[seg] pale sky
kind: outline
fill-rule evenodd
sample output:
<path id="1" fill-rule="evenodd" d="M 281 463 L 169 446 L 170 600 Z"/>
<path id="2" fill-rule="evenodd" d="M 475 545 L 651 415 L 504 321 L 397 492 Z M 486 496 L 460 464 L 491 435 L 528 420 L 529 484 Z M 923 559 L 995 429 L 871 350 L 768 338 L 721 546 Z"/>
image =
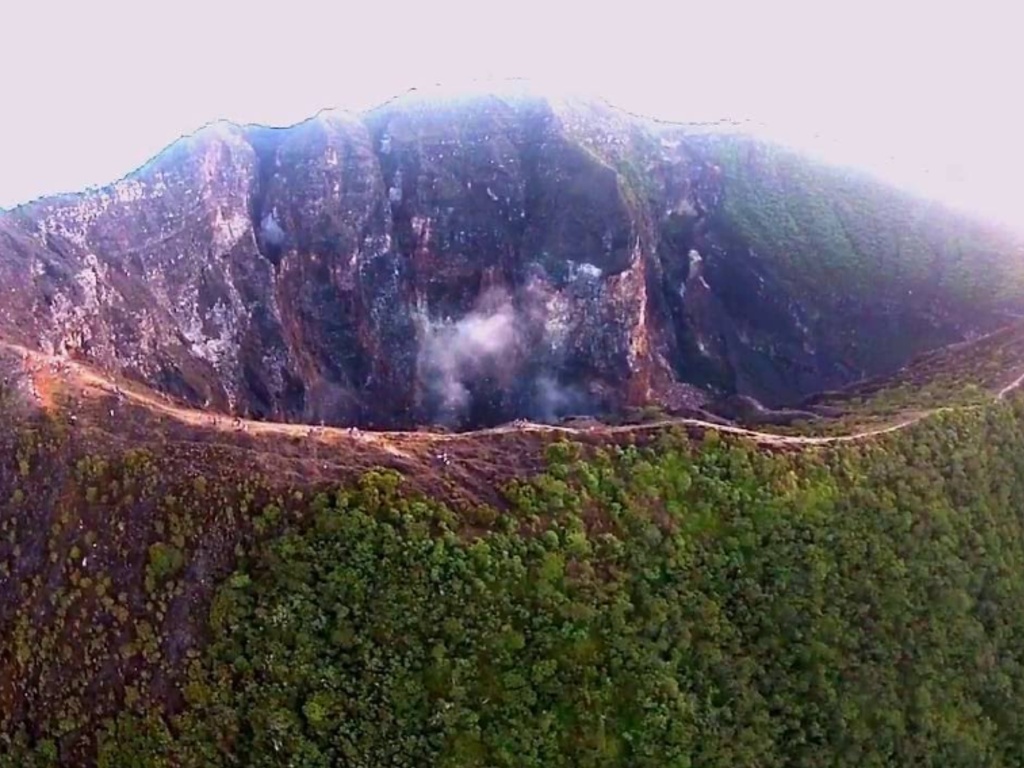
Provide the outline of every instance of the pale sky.
<path id="1" fill-rule="evenodd" d="M 106 183 L 127 173 L 179 136 L 217 118 L 279 125 L 296 122 L 327 106 L 363 110 L 411 87 L 462 83 L 485 78 L 523 77 L 561 89 L 600 95 L 626 109 L 666 119 L 697 120 L 728 117 L 758 121 L 773 135 L 942 200 L 1024 227 L 1019 180 L 1024 177 L 1024 120 L 1019 79 L 1024 75 L 1023 14 L 1013 2 L 912 0 L 698 2 L 520 0 L 495 4 L 484 0 L 322 2 L 291 0 L 267 5 L 231 0 L 153 0 L 149 2 L 8 0 L 0 14 L 5 39 L 0 47 L 0 206 L 10 206 L 43 195 Z"/>

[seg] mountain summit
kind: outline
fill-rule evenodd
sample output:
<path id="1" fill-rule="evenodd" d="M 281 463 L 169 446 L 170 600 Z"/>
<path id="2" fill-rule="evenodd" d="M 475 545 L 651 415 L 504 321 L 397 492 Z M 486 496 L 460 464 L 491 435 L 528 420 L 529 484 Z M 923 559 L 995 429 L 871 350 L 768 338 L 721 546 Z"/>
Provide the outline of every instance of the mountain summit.
<path id="1" fill-rule="evenodd" d="M 815 392 L 894 370 L 917 353 L 987 332 L 1024 308 L 1022 243 L 985 225 L 750 137 L 643 120 L 594 101 L 544 98 L 526 93 L 456 97 L 414 93 L 361 115 L 327 112 L 284 130 L 218 122 L 174 144 L 137 171 L 104 189 L 36 201 L 0 216 L 0 333 L 30 348 L 78 358 L 207 408 L 264 419 L 382 427 L 439 423 L 467 427 L 647 405 L 694 408 L 713 396 L 739 394 L 786 406 Z"/>

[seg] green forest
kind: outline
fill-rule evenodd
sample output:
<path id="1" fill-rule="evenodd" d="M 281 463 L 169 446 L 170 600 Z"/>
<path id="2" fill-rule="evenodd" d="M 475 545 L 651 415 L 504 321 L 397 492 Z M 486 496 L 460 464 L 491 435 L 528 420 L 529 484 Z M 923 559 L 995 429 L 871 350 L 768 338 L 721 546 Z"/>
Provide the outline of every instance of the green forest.
<path id="1" fill-rule="evenodd" d="M 170 692 L 157 674 L 119 691 L 113 715 L 85 724 L 2 722 L 0 767 L 54 766 L 83 733 L 99 766 L 908 766 L 1015 766 L 1024 759 L 1024 402 L 1011 399 L 988 407 L 942 413 L 881 439 L 802 450 L 765 450 L 709 432 L 701 439 L 671 430 L 642 445 L 549 444 L 543 471 L 505 484 L 502 505 L 465 511 L 417 493 L 393 470 L 370 471 L 354 482 L 308 494 L 299 491 L 253 509 L 203 509 L 203 515 L 249 515 L 254 533 L 208 605 L 205 644 L 184 656 Z M 144 572 L 150 594 L 171 593 L 192 570 L 193 533 L 180 521 L 148 544 Z M 145 481 L 99 485 L 88 478 L 113 476 L 109 468 L 83 467 L 82 493 L 114 510 L 122 493 L 144 494 Z M 42 642 L 13 647 L 5 636 L 0 653 L 29 669 L 48 651 Z M 181 497 L 220 503 L 215 479 L 197 475 Z M 146 476 L 146 462 L 134 455 L 135 479 Z M 158 637 L 143 657 L 166 653 Z M 90 686 L 76 694 L 88 710 Z M 118 651 L 96 646 L 97 660 Z M 151 627 L 135 641 L 145 646 Z"/>

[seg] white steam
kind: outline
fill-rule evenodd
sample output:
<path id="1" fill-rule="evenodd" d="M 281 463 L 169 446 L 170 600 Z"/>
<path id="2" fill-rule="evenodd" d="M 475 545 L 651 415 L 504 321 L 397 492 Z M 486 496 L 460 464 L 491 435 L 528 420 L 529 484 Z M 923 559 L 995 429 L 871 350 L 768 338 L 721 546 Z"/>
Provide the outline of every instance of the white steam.
<path id="1" fill-rule="evenodd" d="M 547 340 L 550 319 L 543 297 L 533 287 L 519 293 L 515 302 L 505 290 L 493 289 L 482 295 L 471 312 L 458 319 L 433 320 L 421 316 L 417 367 L 421 401 L 426 417 L 454 425 L 479 424 L 523 417 L 551 423 L 566 415 L 590 412 L 595 405 L 588 394 L 570 383 L 561 381 L 558 372 L 565 364 L 560 355 L 553 355 Z"/>
<path id="2" fill-rule="evenodd" d="M 445 416 L 458 416 L 468 407 L 470 400 L 469 383 L 487 377 L 505 378 L 515 367 L 520 337 L 517 313 L 508 296 L 499 292 L 491 292 L 483 297 L 475 310 L 455 321 L 449 320 L 427 324 L 419 352 L 418 366 L 420 379 Z"/>
<path id="3" fill-rule="evenodd" d="M 284 243 L 286 235 L 284 231 L 278 223 L 273 212 L 265 214 L 261 222 L 261 238 L 264 245 L 274 247 L 280 247 Z"/>
<path id="4" fill-rule="evenodd" d="M 534 380 L 532 396 L 530 404 L 530 417 L 536 420 L 548 423 L 556 422 L 561 416 L 585 412 L 588 408 L 587 398 L 576 389 L 562 384 L 552 375 L 547 373 L 543 373 Z"/>

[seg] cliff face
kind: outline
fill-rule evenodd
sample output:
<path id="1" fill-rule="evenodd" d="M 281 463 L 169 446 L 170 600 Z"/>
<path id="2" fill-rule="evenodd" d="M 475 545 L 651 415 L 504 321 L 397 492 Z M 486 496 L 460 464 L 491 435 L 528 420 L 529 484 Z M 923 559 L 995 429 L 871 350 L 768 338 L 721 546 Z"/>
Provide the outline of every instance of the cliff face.
<path id="1" fill-rule="evenodd" d="M 216 124 L 172 146 L 137 172 L 105 189 L 33 203 L 0 217 L 0 331 L 23 343 L 86 358 L 199 404 L 267 418 L 396 427 L 439 421 L 468 426 L 657 402 L 694 405 L 709 391 L 738 392 L 781 403 L 898 365 L 911 354 L 988 329 L 1019 301 L 1014 245 L 966 224 L 954 226 L 959 263 L 969 261 L 972 244 L 984 239 L 989 257 L 978 279 L 933 281 L 935 266 L 958 260 L 935 247 L 931 269 L 899 254 L 928 217 L 889 221 L 893 241 L 853 243 L 847 261 L 880 248 L 898 269 L 876 277 L 884 291 L 862 282 L 859 267 L 833 273 L 806 267 L 831 246 L 818 237 L 819 219 L 751 220 L 755 192 L 769 195 L 768 207 L 804 195 L 810 183 L 798 173 L 766 165 L 760 144 L 744 139 L 703 136 L 638 120 L 599 105 L 534 98 L 483 96 L 459 100 L 410 96 L 361 116 L 325 114 L 287 130 Z M 873 217 L 833 190 L 820 219 Z M 985 279 L 1005 290 L 988 292 Z"/>

